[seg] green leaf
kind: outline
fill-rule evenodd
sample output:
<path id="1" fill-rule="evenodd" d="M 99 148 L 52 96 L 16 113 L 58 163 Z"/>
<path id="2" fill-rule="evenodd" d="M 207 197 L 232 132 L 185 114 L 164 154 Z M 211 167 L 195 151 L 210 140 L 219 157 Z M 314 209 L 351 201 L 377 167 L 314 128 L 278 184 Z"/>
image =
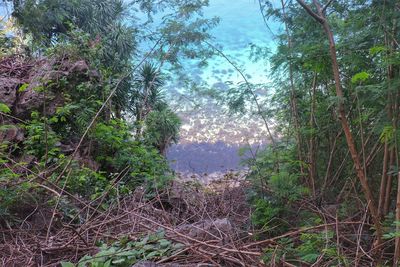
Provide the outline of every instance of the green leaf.
<path id="1" fill-rule="evenodd" d="M 369 77 L 370 75 L 366 72 L 361 72 L 356 74 L 352 77 L 351 82 L 353 83 L 362 82 L 366 81 Z"/>
<path id="2" fill-rule="evenodd" d="M 392 239 L 398 237 L 400 237 L 400 232 L 393 232 L 391 233 L 383 234 L 383 239 Z"/>
<path id="3" fill-rule="evenodd" d="M 5 113 L 10 113 L 11 111 L 9 107 L 5 104 L 0 102 L 0 112 Z"/>
<path id="4" fill-rule="evenodd" d="M 185 247 L 185 245 L 180 243 L 177 243 L 173 245 L 173 249 L 177 250 L 180 249 L 181 249 Z"/>
<path id="5" fill-rule="evenodd" d="M 120 264 L 125 262 L 127 260 L 123 258 L 119 258 L 119 259 L 114 260 L 113 259 L 112 264 Z M 111 262 L 110 263 L 111 265 Z"/>
<path id="6" fill-rule="evenodd" d="M 76 266 L 72 263 L 68 262 L 61 262 L 61 267 L 74 267 Z"/>
<path id="7" fill-rule="evenodd" d="M 27 87 L 28 89 L 29 84 L 25 83 L 23 85 L 19 87 L 18 92 L 21 92 L 19 93 L 26 91 Z"/>
<path id="8" fill-rule="evenodd" d="M 306 255 L 302 257 L 301 258 L 301 259 L 309 263 L 315 262 L 318 258 L 319 256 L 320 255 L 315 253 L 311 253 Z"/>
<path id="9" fill-rule="evenodd" d="M 45 88 L 43 87 L 45 86 L 38 86 L 34 88 L 33 87 L 33 91 L 38 92 L 43 92 Z"/>
<path id="10" fill-rule="evenodd" d="M 151 259 L 156 257 L 160 255 L 160 252 L 158 251 L 154 251 L 150 252 L 150 253 L 146 255 L 146 259 Z"/>
<path id="11" fill-rule="evenodd" d="M 159 239 L 159 243 L 161 247 L 167 247 L 171 245 L 171 242 L 170 241 L 165 239 L 161 239 L 160 241 Z"/>
<path id="12" fill-rule="evenodd" d="M 387 50 L 388 49 L 384 46 L 375 46 L 371 48 L 370 49 L 369 51 L 370 55 L 374 55 L 378 54 Z"/>
<path id="13" fill-rule="evenodd" d="M 390 126 L 385 126 L 383 129 L 379 139 L 380 139 L 381 143 L 390 142 L 394 139 L 395 133 L 395 128 L 393 126 L 389 125 Z"/>
<path id="14" fill-rule="evenodd" d="M 132 250 L 128 251 L 124 251 L 120 253 L 118 253 L 118 256 L 121 257 L 130 257 L 134 256 L 135 257 L 139 255 L 139 253 L 135 250 Z"/>

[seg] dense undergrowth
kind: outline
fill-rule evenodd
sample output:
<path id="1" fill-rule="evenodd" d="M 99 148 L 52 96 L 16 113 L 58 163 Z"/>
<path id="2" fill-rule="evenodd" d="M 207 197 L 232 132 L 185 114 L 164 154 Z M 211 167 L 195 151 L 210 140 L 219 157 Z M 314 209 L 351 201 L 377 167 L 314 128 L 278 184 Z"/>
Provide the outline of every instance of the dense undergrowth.
<path id="1" fill-rule="evenodd" d="M 299 227 L 312 227 L 318 225 L 337 225 L 322 230 L 303 233 L 295 238 L 289 237 L 282 239 L 280 244 L 266 253 L 268 261 L 279 263 L 285 261 L 295 265 L 332 266 L 398 266 L 400 255 L 399 222 L 400 218 L 399 169 L 398 145 L 399 95 L 399 19 L 399 7 L 396 1 L 297 1 L 278 2 L 260 1 L 265 18 L 275 20 L 281 23 L 283 30 L 277 37 L 278 43 L 276 50 L 265 57 L 265 48 L 259 47 L 254 49 L 254 57 L 262 61 L 267 59 L 271 66 L 273 83 L 276 90 L 265 98 L 254 112 L 273 119 L 274 129 L 278 137 L 268 150 L 250 161 L 252 172 L 250 176 L 254 188 L 252 198 L 254 223 L 263 228 L 268 237 L 283 234 L 295 225 Z M 360 225 L 338 230 L 338 225 L 358 221 Z M 242 89 L 240 97 L 250 95 Z M 236 101 L 238 110 L 244 104 Z"/>
<path id="2" fill-rule="evenodd" d="M 2 214 L 12 216 L 9 211 L 20 209 L 25 200 L 46 195 L 40 188 L 42 183 L 49 183 L 80 197 L 94 200 L 106 195 L 110 200 L 119 195 L 123 196 L 144 183 L 150 190 L 166 184 L 170 176 L 167 163 L 154 146 L 145 140 L 135 140 L 132 134 L 132 130 L 125 121 L 112 115 L 108 107 L 98 116 L 91 128 L 87 128 L 91 121 L 103 104 L 108 91 L 101 80 L 105 78 L 98 70 L 90 68 L 90 59 L 84 57 L 74 58 L 66 49 L 62 49 L 62 54 L 54 53 L 39 61 L 16 56 L 3 58 L 1 62 L 6 66 L 3 70 L 2 79 L 11 81 L 6 86 L 9 93 L 5 93 L 7 104 L 2 116 L 2 144 L 1 151 L 3 167 L 1 171 L 3 184 L 1 191 L 3 198 L 1 205 Z M 15 64 L 24 70 L 24 76 L 13 75 Z M 88 130 L 86 136 L 81 136 Z"/>

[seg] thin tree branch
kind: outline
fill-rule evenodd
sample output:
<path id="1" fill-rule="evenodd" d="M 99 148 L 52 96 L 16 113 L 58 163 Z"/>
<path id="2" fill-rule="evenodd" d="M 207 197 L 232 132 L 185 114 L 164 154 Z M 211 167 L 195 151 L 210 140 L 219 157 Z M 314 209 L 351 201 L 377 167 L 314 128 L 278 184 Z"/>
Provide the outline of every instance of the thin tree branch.
<path id="1" fill-rule="evenodd" d="M 206 41 L 204 42 L 208 45 L 224 58 L 224 59 L 228 61 L 228 63 L 234 67 L 236 71 L 240 74 L 247 86 L 249 91 L 250 92 L 255 103 L 257 107 L 258 113 L 262 119 L 266 127 L 269 136 L 273 145 L 274 149 L 276 149 L 277 145 L 266 117 L 265 116 L 262 112 L 262 109 L 260 104 L 254 91 L 245 75 L 243 73 L 236 64 L 231 61 L 222 51 L 215 46 L 210 43 Z"/>
<path id="2" fill-rule="evenodd" d="M 334 0 L 329 0 L 327 4 L 322 8 L 322 9 L 323 14 L 329 6 L 333 1 Z"/>
<path id="3" fill-rule="evenodd" d="M 269 26 L 265 15 L 264 14 L 264 8 L 261 2 L 261 0 L 257 1 L 259 2 L 259 7 L 261 15 L 263 19 L 264 23 L 266 27 L 274 38 L 276 37 L 276 36 L 272 30 Z"/>
<path id="4" fill-rule="evenodd" d="M 316 13 L 302 0 L 296 0 L 305 10 L 309 15 L 313 17 L 316 21 L 322 24 L 324 22 L 324 18 L 321 17 Z"/>

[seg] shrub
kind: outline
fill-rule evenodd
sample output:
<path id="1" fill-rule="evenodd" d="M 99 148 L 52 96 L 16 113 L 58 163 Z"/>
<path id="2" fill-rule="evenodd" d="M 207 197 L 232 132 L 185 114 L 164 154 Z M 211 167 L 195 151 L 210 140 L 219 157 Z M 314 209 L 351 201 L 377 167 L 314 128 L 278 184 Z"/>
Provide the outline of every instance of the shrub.
<path id="1" fill-rule="evenodd" d="M 146 236 L 140 240 L 136 241 L 129 241 L 128 238 L 122 238 L 121 241 L 116 242 L 110 246 L 106 244 L 101 244 L 99 247 L 99 252 L 92 256 L 88 255 L 84 256 L 78 263 L 77 265 L 69 262 L 60 263 L 62 267 L 82 267 L 86 266 L 99 267 L 113 266 L 126 267 L 131 266 L 142 260 L 154 260 L 169 256 L 178 251 L 182 246 L 181 244 L 172 242 L 164 238 L 165 233 L 161 230 L 157 232 Z"/>

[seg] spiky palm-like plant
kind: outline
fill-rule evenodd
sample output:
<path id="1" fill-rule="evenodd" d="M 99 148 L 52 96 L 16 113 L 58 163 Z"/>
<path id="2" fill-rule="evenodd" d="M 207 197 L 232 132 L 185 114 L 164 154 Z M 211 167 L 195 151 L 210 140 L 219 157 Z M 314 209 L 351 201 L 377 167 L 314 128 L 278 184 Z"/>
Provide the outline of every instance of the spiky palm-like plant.
<path id="1" fill-rule="evenodd" d="M 165 105 L 163 92 L 162 92 L 161 88 L 164 84 L 164 80 L 158 68 L 154 64 L 150 63 L 145 63 L 140 69 L 133 79 L 133 83 L 134 87 L 131 94 L 131 105 L 133 108 L 132 112 L 136 115 L 137 133 L 138 137 L 140 137 L 142 132 L 142 126 L 143 122 L 148 114 L 153 110 Z"/>
<path id="2" fill-rule="evenodd" d="M 170 145 L 177 142 L 179 138 L 179 132 L 181 124 L 181 120 L 172 110 L 165 106 L 163 109 L 151 111 L 146 119 L 145 123 L 146 129 L 145 127 L 144 133 L 145 141 L 157 148 L 161 154 L 165 156 L 167 150 Z"/>

